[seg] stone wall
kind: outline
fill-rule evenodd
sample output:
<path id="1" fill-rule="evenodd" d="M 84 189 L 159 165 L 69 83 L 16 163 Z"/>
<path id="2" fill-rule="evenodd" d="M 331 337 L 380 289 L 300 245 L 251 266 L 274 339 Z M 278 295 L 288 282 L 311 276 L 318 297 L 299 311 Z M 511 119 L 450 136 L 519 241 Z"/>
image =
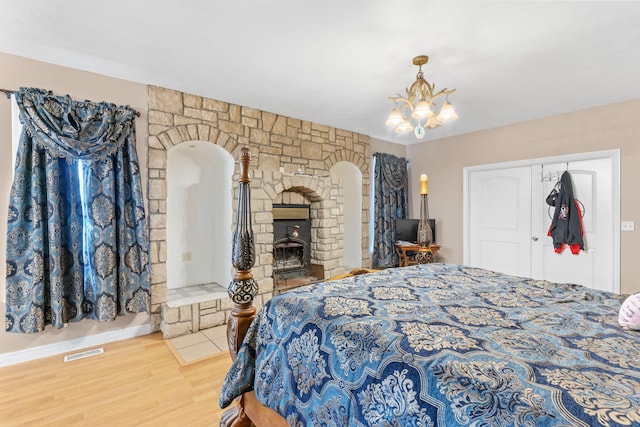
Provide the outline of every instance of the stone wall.
<path id="1" fill-rule="evenodd" d="M 256 264 L 252 270 L 260 289 L 254 305 L 259 307 L 270 298 L 273 289 L 272 268 L 273 218 L 271 212 L 272 204 L 283 201 L 283 193 L 297 193 L 312 206 L 312 263 L 323 264 L 327 277 L 343 273 L 343 245 L 344 221 L 342 205 L 345 197 L 339 180 L 330 175 L 330 168 L 338 162 L 347 161 L 355 165 L 362 173 L 362 266 L 369 266 L 368 241 L 370 170 L 370 139 L 366 136 L 314 123 L 163 88 L 149 86 L 149 156 L 148 160 L 150 229 L 152 274 L 152 318 L 154 330 L 159 330 L 162 322 L 168 324 L 181 323 L 180 333 L 192 332 L 201 322 L 193 317 L 196 312 L 206 312 L 208 325 L 213 317 L 220 323 L 225 323 L 231 306 L 225 303 L 205 302 L 206 309 L 178 308 L 178 313 L 166 304 L 167 286 L 166 261 L 167 186 L 166 179 L 167 151 L 179 144 L 189 141 L 208 141 L 225 149 L 237 160 L 241 147 L 248 147 L 252 152 L 251 175 L 251 199 L 256 247 Z M 224 315 L 212 316 L 211 308 L 215 305 Z M 187 314 L 193 327 L 187 327 Z M 234 219 L 238 201 L 234 201 Z M 163 331 L 172 329 L 164 326 Z"/>

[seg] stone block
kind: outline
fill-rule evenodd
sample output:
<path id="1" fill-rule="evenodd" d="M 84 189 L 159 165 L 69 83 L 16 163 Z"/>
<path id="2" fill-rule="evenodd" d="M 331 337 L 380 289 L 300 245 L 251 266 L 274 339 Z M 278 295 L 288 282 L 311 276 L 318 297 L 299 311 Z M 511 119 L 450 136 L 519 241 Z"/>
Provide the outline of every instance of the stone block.
<path id="1" fill-rule="evenodd" d="M 197 139 L 201 141 L 208 141 L 209 139 L 210 131 L 211 127 L 209 125 L 203 124 L 199 124 L 197 125 L 198 133 L 198 137 Z"/>
<path id="2" fill-rule="evenodd" d="M 167 261 L 167 248 L 166 241 L 160 241 L 159 253 L 158 254 L 159 262 L 164 263 Z"/>
<path id="3" fill-rule="evenodd" d="M 200 321 L 200 329 L 206 329 L 221 325 L 225 323 L 226 316 L 224 312 L 217 312 L 217 313 L 201 316 Z"/>
<path id="4" fill-rule="evenodd" d="M 151 273 L 151 283 L 156 284 L 166 282 L 167 277 L 166 272 L 166 264 L 162 263 L 157 264 L 152 264 Z"/>
<path id="5" fill-rule="evenodd" d="M 150 232 L 150 241 L 165 241 L 166 239 L 166 229 L 162 228 L 163 229 L 151 229 Z"/>
<path id="6" fill-rule="evenodd" d="M 188 126 L 187 124 L 187 129 L 189 137 L 189 139 L 195 141 L 199 140 L 199 135 L 198 128 L 197 124 L 189 124 Z"/>
<path id="7" fill-rule="evenodd" d="M 176 116 L 174 120 L 175 122 L 175 126 L 181 126 L 193 124 L 198 124 L 203 122 L 203 119 L 199 117 L 194 117 Z"/>
<path id="8" fill-rule="evenodd" d="M 155 213 L 150 215 L 150 221 L 149 223 L 151 228 L 165 228 L 166 226 L 166 214 L 163 214 Z"/>
<path id="9" fill-rule="evenodd" d="M 271 172 L 278 171 L 280 166 L 280 160 L 279 156 L 260 152 L 259 155 L 259 166 L 261 170 L 267 172 Z"/>
<path id="10" fill-rule="evenodd" d="M 274 124 L 272 129 L 272 133 L 285 136 L 287 135 L 287 120 L 285 116 L 277 116 L 277 117 Z"/>
<path id="11" fill-rule="evenodd" d="M 301 144 L 302 158 L 309 160 L 322 160 L 322 144 L 314 143 L 307 141 L 303 141 Z"/>
<path id="12" fill-rule="evenodd" d="M 186 305 L 178 307 L 179 311 L 179 320 L 182 321 L 190 321 L 192 318 L 192 309 L 191 305 Z"/>
<path id="13" fill-rule="evenodd" d="M 192 307 L 192 331 L 199 331 L 200 329 L 200 315 L 199 304 L 193 304 Z"/>
<path id="14" fill-rule="evenodd" d="M 160 242 L 150 242 L 150 249 L 149 251 L 150 261 L 152 264 L 156 264 L 159 262 L 158 251 L 158 243 Z"/>
<path id="15" fill-rule="evenodd" d="M 183 110 L 182 92 L 172 90 L 155 86 L 149 86 L 149 94 L 148 92 L 149 100 L 149 110 L 155 110 L 177 114 L 182 114 Z"/>
<path id="16" fill-rule="evenodd" d="M 295 139 L 299 137 L 300 133 L 300 132 L 299 128 L 290 126 L 288 126 L 286 135 L 290 138 Z"/>
<path id="17" fill-rule="evenodd" d="M 311 127 L 312 123 L 308 121 L 304 121 L 302 124 L 301 129 L 303 133 L 308 135 L 311 134 Z"/>
<path id="18" fill-rule="evenodd" d="M 229 104 L 225 102 L 213 99 L 207 98 L 203 98 L 202 104 L 202 108 L 206 110 L 216 111 L 223 112 L 228 112 L 229 108 Z"/>
<path id="19" fill-rule="evenodd" d="M 210 300 L 204 301 L 199 304 L 201 312 L 205 310 L 212 309 L 217 309 L 218 304 L 218 300 L 214 299 Z"/>
<path id="20" fill-rule="evenodd" d="M 179 308 L 175 307 L 175 308 L 168 307 L 167 305 L 163 305 L 162 310 L 162 319 L 164 323 L 169 324 L 177 323 L 179 320 Z"/>
<path id="21" fill-rule="evenodd" d="M 155 149 L 151 148 L 153 149 L 149 149 L 149 163 L 148 167 L 151 169 L 163 169 L 163 170 L 167 169 L 167 151 L 165 150 Z"/>
<path id="22" fill-rule="evenodd" d="M 176 126 L 175 129 L 177 130 L 180 135 L 180 141 L 175 141 L 173 142 L 177 145 L 185 141 L 188 141 L 192 139 L 190 134 L 189 134 L 187 125 L 179 125 L 181 126 Z"/>
<path id="23" fill-rule="evenodd" d="M 319 172 L 324 171 L 326 170 L 324 161 L 316 160 L 310 160 L 309 163 L 309 167 Z"/>
<path id="24" fill-rule="evenodd" d="M 174 125 L 174 120 L 173 122 L 174 115 L 172 114 L 159 111 L 155 111 L 151 110 L 148 115 L 149 124 L 153 124 L 165 126 L 169 127 Z"/>
<path id="25" fill-rule="evenodd" d="M 167 302 L 167 286 L 165 282 L 154 284 L 151 292 L 151 304 L 161 304 Z"/>
<path id="26" fill-rule="evenodd" d="M 149 199 L 159 199 L 166 200 L 167 194 L 166 183 L 166 179 L 149 179 Z"/>
<path id="27" fill-rule="evenodd" d="M 192 325 L 191 322 L 180 322 L 172 324 L 161 323 L 161 330 L 163 334 L 164 339 L 168 339 L 173 338 L 194 332 L 192 329 Z"/>
<path id="28" fill-rule="evenodd" d="M 173 147 L 173 143 L 167 132 L 164 132 L 157 135 L 158 139 L 161 143 L 165 149 L 169 149 Z"/>
<path id="29" fill-rule="evenodd" d="M 149 213 L 158 213 L 159 211 L 159 201 L 157 200 L 150 200 L 149 203 Z"/>
<path id="30" fill-rule="evenodd" d="M 231 298 L 224 298 L 219 300 L 219 311 L 226 311 L 231 310 L 234 306 L 234 304 Z"/>
<path id="31" fill-rule="evenodd" d="M 218 123 L 220 131 L 228 134 L 239 135 L 244 135 L 244 126 L 240 123 L 235 123 L 237 122 L 219 120 Z"/>
<path id="32" fill-rule="evenodd" d="M 168 135 L 171 141 L 172 146 L 178 145 L 182 142 L 184 141 L 183 135 L 180 132 L 178 128 L 174 127 L 167 131 L 167 135 Z"/>
<path id="33" fill-rule="evenodd" d="M 261 116 L 262 122 L 262 129 L 268 132 L 271 132 L 276 119 L 276 115 L 272 113 L 266 112 L 262 112 Z"/>
<path id="34" fill-rule="evenodd" d="M 150 136 L 148 140 L 149 142 L 149 147 L 153 148 L 164 149 L 164 147 L 160 141 L 158 137 L 154 136 Z"/>
<path id="35" fill-rule="evenodd" d="M 194 95 L 185 93 L 183 96 L 184 100 L 184 105 L 185 107 L 202 108 L 202 98 L 199 96 Z"/>
<path id="36" fill-rule="evenodd" d="M 258 119 L 243 116 L 241 120 L 241 124 L 246 127 L 253 128 L 257 128 L 259 127 L 259 123 Z"/>

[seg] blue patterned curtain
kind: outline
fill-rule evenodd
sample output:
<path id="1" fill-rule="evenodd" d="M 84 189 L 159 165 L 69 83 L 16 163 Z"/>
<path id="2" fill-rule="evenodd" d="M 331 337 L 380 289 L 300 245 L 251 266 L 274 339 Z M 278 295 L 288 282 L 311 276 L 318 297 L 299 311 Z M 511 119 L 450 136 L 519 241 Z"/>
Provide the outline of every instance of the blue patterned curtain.
<path id="1" fill-rule="evenodd" d="M 29 333 L 44 331 L 46 323 L 61 329 L 66 322 L 87 318 L 102 321 L 113 320 L 118 315 L 148 311 L 150 301 L 150 276 L 148 233 L 141 189 L 141 181 L 135 145 L 134 111 L 108 103 L 78 102 L 67 96 L 55 96 L 41 89 L 22 88 L 15 94 L 23 127 L 17 155 L 14 179 L 10 194 L 7 245 L 6 331 L 10 332 Z"/>
<path id="2" fill-rule="evenodd" d="M 395 238 L 394 219 L 399 218 L 406 218 L 408 211 L 408 161 L 404 158 L 400 158 L 391 154 L 381 153 L 374 153 L 374 228 L 372 262 L 372 267 L 391 267 L 397 265 L 397 257 L 393 245 Z"/>

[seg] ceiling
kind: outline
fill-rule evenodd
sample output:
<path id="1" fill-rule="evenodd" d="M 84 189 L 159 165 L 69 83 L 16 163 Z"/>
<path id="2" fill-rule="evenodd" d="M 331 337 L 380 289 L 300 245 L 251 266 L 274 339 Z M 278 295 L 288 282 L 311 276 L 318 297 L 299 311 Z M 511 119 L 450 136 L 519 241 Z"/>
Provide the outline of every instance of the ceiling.
<path id="1" fill-rule="evenodd" d="M 405 144 L 418 142 L 412 134 L 398 135 L 383 124 L 393 104 L 387 97 L 400 95 L 414 81 L 417 70 L 411 58 L 422 53 L 431 59 L 423 69 L 426 79 L 440 88 L 457 88 L 450 98 L 460 118 L 426 134 L 427 141 L 640 97 L 640 2 L 483 1 L 357 0 L 298 1 L 290 0 L 135 0 L 40 0 L 20 1 L 0 0 L 0 51 L 29 58 L 147 84 L 156 85 L 362 133 L 375 138 Z"/>

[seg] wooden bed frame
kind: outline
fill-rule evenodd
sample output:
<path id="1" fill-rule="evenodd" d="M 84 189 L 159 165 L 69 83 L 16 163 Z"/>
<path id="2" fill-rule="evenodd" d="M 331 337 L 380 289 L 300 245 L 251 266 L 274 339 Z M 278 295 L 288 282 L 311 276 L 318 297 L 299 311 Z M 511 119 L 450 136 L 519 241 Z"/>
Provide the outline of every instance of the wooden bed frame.
<path id="1" fill-rule="evenodd" d="M 253 300 L 257 294 L 258 287 L 251 270 L 255 262 L 255 245 L 251 222 L 250 186 L 249 169 L 251 154 L 248 148 L 242 148 L 239 159 L 240 167 L 238 206 L 232 249 L 232 262 L 236 272 L 233 279 L 228 288 L 228 294 L 235 304 L 227 323 L 227 339 L 232 360 L 235 360 L 246 333 L 256 314 L 256 309 L 253 305 Z M 262 405 L 252 391 L 245 394 L 237 400 L 237 404 L 223 413 L 220 423 L 221 427 L 249 427 L 253 425 L 260 426 L 288 427 L 285 419 L 273 410 Z"/>

